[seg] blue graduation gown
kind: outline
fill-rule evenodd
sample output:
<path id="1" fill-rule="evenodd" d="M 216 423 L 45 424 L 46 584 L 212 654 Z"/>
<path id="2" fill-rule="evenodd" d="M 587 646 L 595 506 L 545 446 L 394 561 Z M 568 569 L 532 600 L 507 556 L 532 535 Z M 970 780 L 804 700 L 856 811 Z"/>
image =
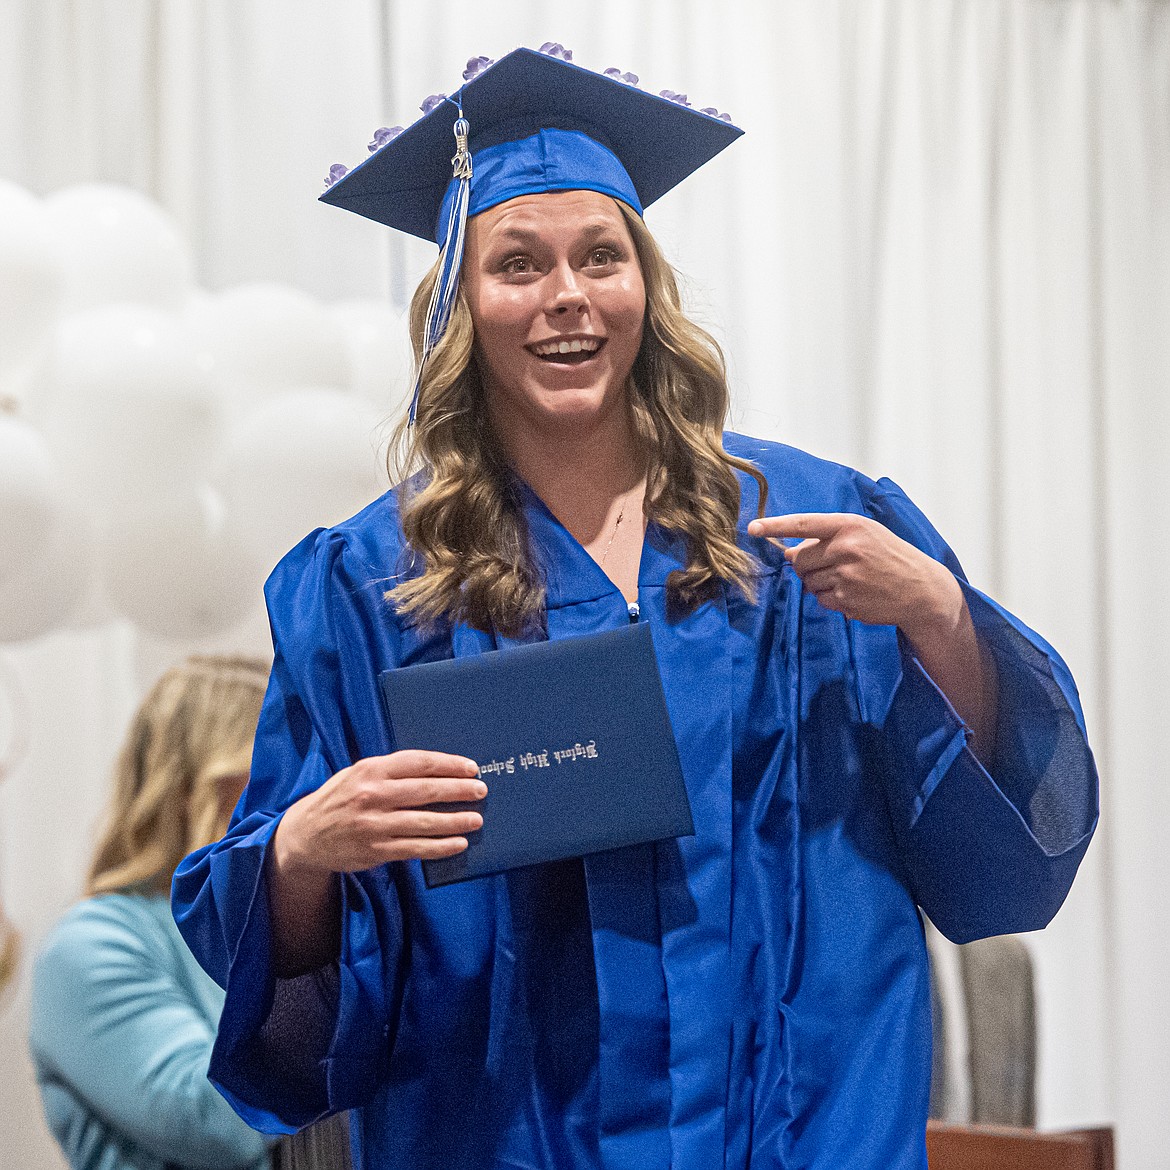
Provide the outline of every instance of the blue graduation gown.
<path id="1" fill-rule="evenodd" d="M 968 750 L 969 730 L 893 628 L 850 622 L 818 605 L 772 545 L 745 536 L 757 494 L 746 476 L 740 540 L 764 565 L 755 604 L 730 589 L 682 618 L 666 609 L 666 577 L 682 563 L 679 543 L 651 525 L 638 574 L 641 619 L 650 623 L 695 820 L 695 836 L 428 890 L 416 861 L 343 876 L 342 953 L 338 965 L 296 980 L 273 979 L 263 859 L 282 810 L 354 760 L 394 750 L 375 681 L 383 669 L 506 647 L 503 640 L 463 627 L 424 631 L 396 617 L 381 595 L 403 558 L 393 493 L 338 527 L 309 536 L 280 563 L 267 586 L 276 660 L 259 727 L 251 781 L 224 840 L 189 856 L 175 875 L 173 907 L 184 938 L 227 994 L 210 1076 L 249 1122 L 273 1133 L 299 1127 L 331 1111 L 355 1108 L 354 1147 L 363 1165 L 391 1170 L 669 1170 L 924 1167 L 931 1036 L 927 961 L 918 906 L 954 941 L 1043 927 L 1063 901 L 1096 822 L 1096 777 L 1074 684 L 1063 662 L 1044 641 L 964 581 L 973 621 L 999 672 L 999 727 L 992 775 Z M 784 446 L 728 434 L 727 450 L 756 461 L 769 480 L 768 513 L 851 511 L 870 515 L 963 575 L 949 548 L 899 488 Z M 532 544 L 547 577 L 549 639 L 612 629 L 630 620 L 621 593 L 531 492 L 524 503 Z"/>

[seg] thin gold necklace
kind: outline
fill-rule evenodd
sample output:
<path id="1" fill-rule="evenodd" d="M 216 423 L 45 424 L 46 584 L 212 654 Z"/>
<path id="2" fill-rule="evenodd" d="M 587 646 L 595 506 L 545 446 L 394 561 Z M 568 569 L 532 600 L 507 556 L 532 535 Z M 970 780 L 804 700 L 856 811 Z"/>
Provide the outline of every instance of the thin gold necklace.
<path id="1" fill-rule="evenodd" d="M 604 568 L 605 563 L 612 545 L 624 516 L 626 501 L 623 501 L 616 520 L 614 527 L 601 558 L 599 562 L 599 567 Z"/>

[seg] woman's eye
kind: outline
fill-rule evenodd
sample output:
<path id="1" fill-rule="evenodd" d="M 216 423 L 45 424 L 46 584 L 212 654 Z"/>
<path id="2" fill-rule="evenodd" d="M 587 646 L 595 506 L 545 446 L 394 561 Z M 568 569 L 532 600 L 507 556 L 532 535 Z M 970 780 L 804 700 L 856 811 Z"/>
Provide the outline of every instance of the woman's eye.
<path id="1" fill-rule="evenodd" d="M 618 259 L 617 254 L 611 249 L 607 247 L 597 248 L 590 252 L 588 259 L 589 265 L 595 267 L 605 266 L 614 262 Z"/>
<path id="2" fill-rule="evenodd" d="M 523 274 L 531 272 L 535 270 L 529 257 L 522 256 L 516 256 L 510 258 L 503 263 L 502 269 L 505 273 L 512 274 Z"/>

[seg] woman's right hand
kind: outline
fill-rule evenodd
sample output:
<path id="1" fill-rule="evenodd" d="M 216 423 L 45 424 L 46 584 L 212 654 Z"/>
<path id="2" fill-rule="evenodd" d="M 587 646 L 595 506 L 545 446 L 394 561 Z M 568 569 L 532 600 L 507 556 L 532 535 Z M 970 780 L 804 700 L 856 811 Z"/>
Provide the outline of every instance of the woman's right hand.
<path id="1" fill-rule="evenodd" d="M 439 811 L 429 806 L 480 800 L 488 793 L 474 761 L 464 757 L 428 751 L 410 750 L 364 759 L 343 769 L 287 809 L 276 828 L 268 858 L 267 879 L 275 969 L 283 977 L 305 973 L 332 961 L 339 954 L 341 933 L 340 873 L 366 870 L 390 861 L 449 857 L 468 848 L 466 834 L 482 827 L 482 815 L 474 811 Z"/>
<path id="2" fill-rule="evenodd" d="M 304 869 L 332 873 L 360 871 L 391 861 L 448 857 L 467 849 L 466 834 L 482 828 L 482 815 L 474 811 L 439 811 L 429 806 L 481 800 L 487 792 L 475 762 L 465 757 L 430 751 L 408 750 L 364 759 L 335 773 L 323 786 L 301 798 L 286 811 L 274 836 L 274 862 L 278 869 Z"/>

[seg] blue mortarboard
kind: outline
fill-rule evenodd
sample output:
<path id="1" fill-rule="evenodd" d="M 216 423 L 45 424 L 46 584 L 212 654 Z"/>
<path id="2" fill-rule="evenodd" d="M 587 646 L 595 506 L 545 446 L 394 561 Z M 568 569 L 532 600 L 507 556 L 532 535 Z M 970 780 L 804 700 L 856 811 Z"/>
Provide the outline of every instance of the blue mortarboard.
<path id="1" fill-rule="evenodd" d="M 416 123 L 379 144 L 376 136 L 370 157 L 349 172 L 337 165 L 322 200 L 441 245 L 443 264 L 428 314 L 423 361 L 444 333 L 456 295 L 466 218 L 519 195 L 561 190 L 595 190 L 622 200 L 638 213 L 743 134 L 715 110 L 693 110 L 680 93 L 652 94 L 637 88 L 633 75 L 601 74 L 573 64 L 560 46 L 546 46 L 544 51 L 517 49 L 493 64 L 474 58 L 470 77 L 455 94 L 439 97 Z"/>

